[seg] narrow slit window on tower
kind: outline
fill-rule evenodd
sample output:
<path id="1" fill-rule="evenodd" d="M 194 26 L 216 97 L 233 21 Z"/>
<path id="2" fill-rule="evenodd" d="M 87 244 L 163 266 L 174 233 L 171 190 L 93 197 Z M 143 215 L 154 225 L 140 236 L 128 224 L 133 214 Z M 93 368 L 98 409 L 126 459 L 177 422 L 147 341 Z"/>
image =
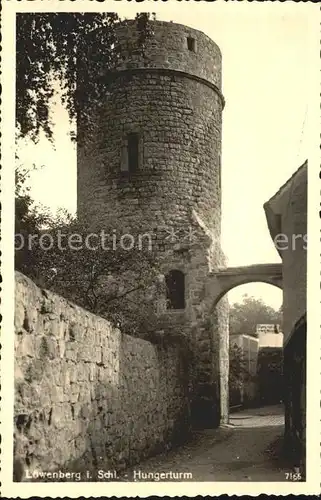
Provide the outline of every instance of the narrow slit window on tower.
<path id="1" fill-rule="evenodd" d="M 167 309 L 185 309 L 185 278 L 184 273 L 178 270 L 171 270 L 166 276 L 166 301 Z"/>
<path id="2" fill-rule="evenodd" d="M 139 135 L 136 133 L 130 133 L 127 137 L 127 145 L 128 165 L 128 169 L 129 173 L 133 173 L 137 171 L 139 166 Z"/>
<path id="3" fill-rule="evenodd" d="M 187 37 L 187 44 L 188 50 L 193 51 L 191 52 L 196 52 L 196 43 L 195 39 L 191 37 Z"/>

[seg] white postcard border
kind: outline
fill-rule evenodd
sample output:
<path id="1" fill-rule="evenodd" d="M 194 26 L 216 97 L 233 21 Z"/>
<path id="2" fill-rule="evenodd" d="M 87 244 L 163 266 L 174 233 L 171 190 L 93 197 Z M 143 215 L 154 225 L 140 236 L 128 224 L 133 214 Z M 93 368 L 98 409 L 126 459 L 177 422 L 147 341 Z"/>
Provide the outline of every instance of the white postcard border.
<path id="1" fill-rule="evenodd" d="M 137 12 L 152 11 L 160 15 L 167 9 L 173 9 L 173 18 L 178 9 L 194 9 L 196 17 L 206 9 L 209 14 L 215 13 L 215 9 L 238 10 L 241 16 L 247 9 L 267 9 L 283 9 L 285 13 L 289 10 L 303 8 L 310 11 L 311 19 L 311 55 L 320 50 L 320 11 L 318 5 L 305 3 L 297 4 L 290 2 L 283 3 L 223 2 L 207 3 L 170 0 L 165 3 L 159 2 L 129 3 L 124 0 L 110 0 L 102 3 L 88 0 L 78 0 L 74 2 L 67 0 L 27 1 L 4 0 L 2 4 L 2 105 L 1 110 L 2 190 L 1 199 L 3 212 L 2 217 L 2 308 L 1 413 L 1 433 L 2 437 L 1 458 L 1 492 L 3 496 L 27 498 L 34 495 L 55 497 L 126 496 L 185 496 L 230 494 L 241 495 L 275 494 L 279 495 L 296 494 L 319 494 L 321 473 L 320 446 L 321 425 L 320 398 L 321 381 L 320 370 L 320 321 L 319 316 L 321 303 L 320 284 L 320 249 L 320 234 L 321 227 L 319 213 L 321 208 L 320 151 L 320 75 L 319 68 L 310 64 L 310 99 L 308 125 L 311 141 L 311 154 L 309 158 L 308 187 L 308 223 L 309 239 L 308 262 L 308 301 L 307 392 L 307 481 L 303 483 L 286 482 L 278 483 L 211 482 L 145 483 L 134 482 L 126 483 L 16 483 L 12 482 L 13 432 L 13 329 L 14 293 L 13 271 L 14 200 L 14 172 L 15 132 L 14 115 L 15 85 L 15 12 L 86 11 L 113 11 L 129 16 Z"/>

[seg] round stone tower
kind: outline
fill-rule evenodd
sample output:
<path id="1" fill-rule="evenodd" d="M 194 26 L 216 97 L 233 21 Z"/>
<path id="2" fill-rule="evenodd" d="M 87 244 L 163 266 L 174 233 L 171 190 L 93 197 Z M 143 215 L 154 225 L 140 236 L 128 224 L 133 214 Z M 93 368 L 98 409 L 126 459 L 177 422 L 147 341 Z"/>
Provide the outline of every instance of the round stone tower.
<path id="1" fill-rule="evenodd" d="M 166 307 L 168 297 L 158 300 L 158 313 L 163 327 L 186 332 L 196 342 L 196 411 L 212 421 L 220 412 L 219 396 L 220 390 L 220 365 L 219 355 L 222 323 L 226 324 L 227 312 L 218 311 L 214 326 L 212 321 L 208 321 L 204 292 L 207 274 L 223 264 L 220 242 L 221 212 L 221 145 L 223 98 L 221 91 L 221 51 L 211 39 L 201 32 L 176 23 L 154 21 L 150 23 L 153 33 L 143 54 L 139 47 L 139 34 L 136 21 L 119 24 L 117 31 L 120 53 L 119 63 L 111 78 L 106 70 L 106 89 L 101 98 L 100 106 L 92 111 L 91 121 L 93 133 L 84 128 L 80 111 L 78 118 L 78 132 L 82 137 L 77 150 L 78 186 L 78 216 L 86 218 L 92 230 L 121 226 L 126 233 L 151 233 L 160 253 L 167 252 L 163 270 L 164 274 L 174 272 L 169 278 L 184 296 L 182 301 L 174 297 L 172 307 Z M 177 272 L 184 276 L 182 283 Z"/>
<path id="2" fill-rule="evenodd" d="M 221 91 L 221 54 L 218 46 L 203 33 L 179 24 L 164 22 L 151 22 L 154 33 L 143 56 L 137 48 L 138 30 L 134 21 L 118 28 L 121 59 L 112 81 L 106 89 L 99 115 L 91 117 L 99 132 L 86 146 L 78 148 L 78 214 L 84 214 L 93 225 L 101 225 L 116 218 L 124 223 L 124 227 L 151 230 L 158 226 L 173 226 L 182 231 L 190 222 L 191 214 L 194 209 L 218 240 L 220 233 L 221 205 L 220 166 L 223 98 Z"/>

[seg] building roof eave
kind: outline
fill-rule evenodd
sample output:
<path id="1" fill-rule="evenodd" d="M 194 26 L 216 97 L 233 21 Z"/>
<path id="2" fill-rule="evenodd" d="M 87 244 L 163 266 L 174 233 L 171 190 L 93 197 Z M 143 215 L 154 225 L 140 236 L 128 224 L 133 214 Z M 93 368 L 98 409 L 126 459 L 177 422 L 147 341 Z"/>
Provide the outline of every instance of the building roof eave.
<path id="1" fill-rule="evenodd" d="M 283 192 L 287 189 L 289 185 L 300 172 L 306 168 L 307 168 L 308 162 L 308 160 L 305 160 L 305 161 L 292 175 L 277 191 L 266 203 L 267 204 L 269 204 L 283 194 Z"/>
<path id="2" fill-rule="evenodd" d="M 263 204 L 263 210 L 264 208 L 267 223 L 269 232 L 273 241 L 275 247 L 280 257 L 281 257 L 281 253 L 277 246 L 276 244 L 275 246 L 275 240 L 276 236 L 280 233 L 279 220 L 278 215 L 280 214 L 275 214 L 269 202 L 269 201 Z"/>

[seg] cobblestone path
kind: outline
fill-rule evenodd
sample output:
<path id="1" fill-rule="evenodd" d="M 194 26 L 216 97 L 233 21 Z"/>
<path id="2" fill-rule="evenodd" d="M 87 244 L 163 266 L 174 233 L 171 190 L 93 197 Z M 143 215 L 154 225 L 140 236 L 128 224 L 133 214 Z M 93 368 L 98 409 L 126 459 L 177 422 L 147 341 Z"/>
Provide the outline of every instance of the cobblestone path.
<path id="1" fill-rule="evenodd" d="M 237 412 L 231 415 L 229 425 L 218 429 L 204 430 L 196 434 L 192 442 L 176 450 L 152 458 L 137 465 L 124 473 L 123 481 L 142 480 L 157 480 L 157 475 L 163 472 L 167 473 L 168 480 L 176 480 L 168 478 L 171 473 L 185 473 L 185 479 L 182 475 L 180 480 L 199 481 L 285 481 L 285 471 L 280 468 L 277 461 L 271 457 L 272 446 L 282 437 L 284 421 L 282 406 L 275 406 Z M 149 472 L 149 479 L 143 476 Z"/>

